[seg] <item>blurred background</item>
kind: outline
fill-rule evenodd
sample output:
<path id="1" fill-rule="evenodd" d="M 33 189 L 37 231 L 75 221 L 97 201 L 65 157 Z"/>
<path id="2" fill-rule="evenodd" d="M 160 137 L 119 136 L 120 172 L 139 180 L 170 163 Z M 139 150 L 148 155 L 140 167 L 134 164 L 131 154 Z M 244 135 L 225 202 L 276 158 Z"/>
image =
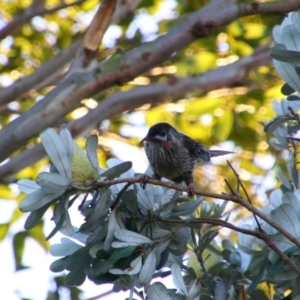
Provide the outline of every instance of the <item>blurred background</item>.
<path id="1" fill-rule="evenodd" d="M 135 172 L 143 173 L 149 164 L 139 143 L 151 126 L 160 121 L 167 121 L 179 130 L 208 147 L 234 151 L 236 155 L 214 159 L 211 164 L 197 167 L 194 175 L 197 188 L 217 193 L 226 190 L 224 178 L 234 185 L 234 176 L 226 163 L 226 158 L 230 160 L 242 179 L 255 205 L 261 207 L 266 205 L 266 195 L 277 185 L 274 165 L 285 153 L 278 153 L 269 148 L 262 123 L 273 118 L 272 101 L 281 98 L 282 81 L 274 70 L 270 56 L 270 47 L 272 43 L 272 28 L 283 20 L 284 15 L 255 15 L 237 19 L 226 27 L 220 28 L 205 38 L 200 38 L 181 51 L 174 52 L 167 60 L 129 82 L 114 86 L 90 98 L 83 99 L 78 107 L 59 120 L 54 127 L 58 128 L 84 116 L 106 99 L 119 92 L 126 92 L 136 89 L 143 98 L 145 88 L 159 89 L 160 85 L 179 80 L 181 91 L 171 88 L 148 103 L 128 109 L 117 110 L 111 114 L 109 119 L 101 120 L 96 128 L 99 134 L 99 159 L 102 167 L 106 167 L 106 160 L 111 157 L 132 161 Z M 78 42 L 90 23 L 99 5 L 99 1 L 13 0 L 1 0 L 0 12 L 0 129 L 4 129 L 9 123 L 18 118 L 35 105 L 56 86 L 66 72 L 76 52 Z M 26 215 L 17 208 L 24 195 L 20 194 L 16 182 L 20 179 L 35 179 L 38 173 L 49 168 L 49 159 L 44 157 L 26 165 L 26 156 L 12 168 L 7 168 L 7 164 L 27 150 L 30 157 L 35 157 L 34 147 L 39 141 L 39 137 L 33 137 L 0 165 L 0 278 L 1 282 L 0 299 L 113 299 L 110 285 L 97 286 L 87 281 L 80 287 L 67 288 L 63 284 L 64 274 L 52 274 L 48 267 L 54 259 L 48 253 L 50 245 L 58 242 L 62 236 L 58 234 L 49 241 L 44 239 L 52 230 L 51 212 L 47 212 L 39 226 L 29 231 L 24 230 Z M 127 9 L 115 23 L 110 25 L 104 36 L 98 59 L 103 59 L 119 51 L 124 52 L 138 47 L 145 42 L 153 41 L 169 31 L 178 22 L 206 5 L 208 1 L 200 0 L 146 0 L 142 1 L 125 1 Z M 227 210 L 234 222 L 253 222 L 250 216 L 233 204 L 229 204 Z M 59 66 L 42 77 L 34 78 L 29 76 L 51 64 L 56 57 L 62 57 L 62 52 L 64 56 Z M 74 206 L 71 213 L 73 224 L 80 225 L 83 220 Z M 86 130 L 77 140 L 82 147 L 91 130 Z M 129 293 L 121 293 L 120 298 L 125 298 Z M 15 86 L 22 81 L 24 86 Z"/>

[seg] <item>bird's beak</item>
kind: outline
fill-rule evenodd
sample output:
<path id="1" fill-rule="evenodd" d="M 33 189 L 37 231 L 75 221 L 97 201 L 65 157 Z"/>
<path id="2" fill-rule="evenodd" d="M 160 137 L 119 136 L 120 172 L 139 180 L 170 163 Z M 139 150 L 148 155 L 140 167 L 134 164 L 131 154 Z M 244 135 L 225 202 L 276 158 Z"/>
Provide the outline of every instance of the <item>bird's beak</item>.
<path id="1" fill-rule="evenodd" d="M 141 140 L 139 144 L 142 145 L 143 143 L 144 142 L 148 140 L 148 136 L 147 136 Z"/>

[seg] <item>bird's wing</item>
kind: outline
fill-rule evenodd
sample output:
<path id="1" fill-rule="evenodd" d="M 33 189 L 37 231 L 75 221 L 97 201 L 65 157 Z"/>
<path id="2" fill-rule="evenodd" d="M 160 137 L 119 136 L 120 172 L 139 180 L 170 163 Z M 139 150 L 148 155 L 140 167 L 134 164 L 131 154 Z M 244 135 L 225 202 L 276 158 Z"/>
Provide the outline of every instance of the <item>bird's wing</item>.
<path id="1" fill-rule="evenodd" d="M 187 136 L 185 136 L 184 141 L 184 147 L 189 150 L 188 151 L 190 156 L 195 157 L 195 158 L 198 164 L 199 163 L 205 161 L 207 162 L 210 161 L 210 154 L 208 149 L 207 149 L 199 143 L 195 141 Z"/>

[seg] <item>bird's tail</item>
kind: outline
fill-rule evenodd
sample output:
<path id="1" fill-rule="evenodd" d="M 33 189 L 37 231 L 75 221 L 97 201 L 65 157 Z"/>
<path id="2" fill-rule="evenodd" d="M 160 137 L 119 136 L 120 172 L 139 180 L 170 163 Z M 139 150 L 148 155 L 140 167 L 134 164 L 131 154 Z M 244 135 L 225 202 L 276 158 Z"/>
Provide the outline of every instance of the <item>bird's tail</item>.
<path id="1" fill-rule="evenodd" d="M 234 154 L 235 152 L 220 150 L 209 150 L 209 153 L 210 157 L 222 156 L 225 155 L 230 154 Z"/>

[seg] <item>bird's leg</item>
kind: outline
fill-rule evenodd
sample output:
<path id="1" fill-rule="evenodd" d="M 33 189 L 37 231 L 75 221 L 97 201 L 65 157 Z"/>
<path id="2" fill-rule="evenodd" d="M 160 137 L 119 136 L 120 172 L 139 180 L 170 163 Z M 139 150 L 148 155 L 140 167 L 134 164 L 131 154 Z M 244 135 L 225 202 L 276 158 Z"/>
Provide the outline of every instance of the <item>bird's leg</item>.
<path id="1" fill-rule="evenodd" d="M 187 187 L 188 196 L 192 198 L 195 194 L 195 191 L 194 184 L 192 181 Z"/>
<path id="2" fill-rule="evenodd" d="M 147 182 L 150 177 L 147 175 L 145 174 L 141 176 L 140 179 L 140 183 L 142 188 L 145 189 Z M 157 173 L 154 173 L 151 178 L 159 180 L 161 179 L 161 175 L 160 177 Z"/>
<path id="3" fill-rule="evenodd" d="M 150 176 L 148 176 L 145 174 L 141 176 L 140 179 L 140 184 L 143 189 L 145 189 L 147 182 L 147 181 L 149 177 Z"/>
<path id="4" fill-rule="evenodd" d="M 195 190 L 194 186 L 192 173 L 188 173 L 183 176 L 183 179 L 187 187 L 188 196 L 192 198 L 195 194 Z"/>

